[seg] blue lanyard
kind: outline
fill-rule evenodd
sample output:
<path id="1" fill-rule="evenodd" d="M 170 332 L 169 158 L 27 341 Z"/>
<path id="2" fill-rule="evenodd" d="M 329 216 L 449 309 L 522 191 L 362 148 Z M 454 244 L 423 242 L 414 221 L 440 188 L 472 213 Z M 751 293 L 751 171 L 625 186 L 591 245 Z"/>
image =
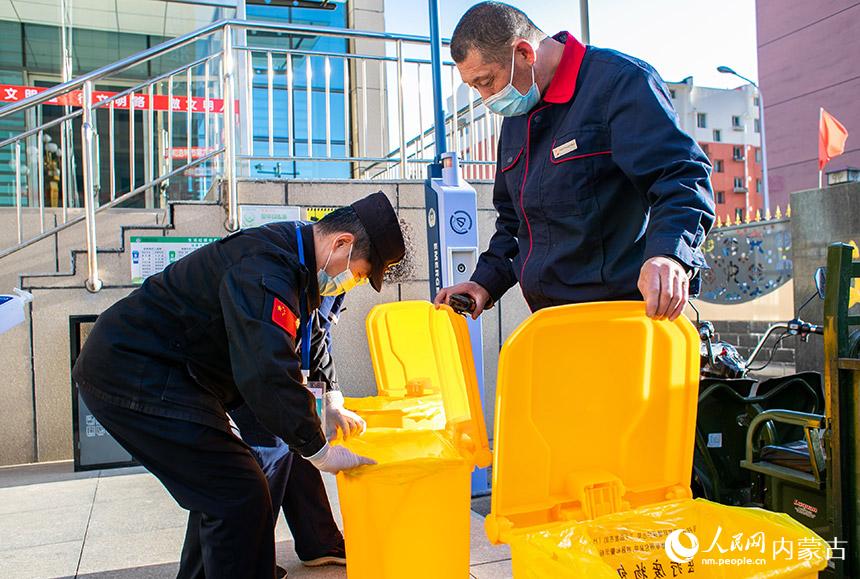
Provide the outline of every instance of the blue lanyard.
<path id="1" fill-rule="evenodd" d="M 299 298 L 300 307 L 301 343 L 301 366 L 302 372 L 305 382 L 308 380 L 310 367 L 311 329 L 311 320 L 308 313 L 307 302 L 307 289 L 305 288 Z M 296 226 L 298 253 L 300 264 L 304 266 L 305 262 L 303 242 L 300 226 Z"/>

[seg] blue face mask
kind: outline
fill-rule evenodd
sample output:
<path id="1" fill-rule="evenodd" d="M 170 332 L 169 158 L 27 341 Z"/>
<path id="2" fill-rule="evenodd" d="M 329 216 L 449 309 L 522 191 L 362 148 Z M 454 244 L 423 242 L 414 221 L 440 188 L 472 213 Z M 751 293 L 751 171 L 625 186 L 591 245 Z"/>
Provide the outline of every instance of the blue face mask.
<path id="1" fill-rule="evenodd" d="M 332 277 L 325 270 L 331 258 L 334 249 L 333 247 L 323 268 L 318 271 L 318 283 L 321 296 L 335 296 L 349 291 L 367 282 L 367 278 L 360 279 L 355 277 L 349 266 L 353 246 L 350 245 L 347 266 L 345 270 L 336 276 Z"/>
<path id="2" fill-rule="evenodd" d="M 491 111 L 502 116 L 508 117 L 519 116 L 525 114 L 539 102 L 541 97 L 539 88 L 535 81 L 534 72 L 534 67 L 532 67 L 532 86 L 526 94 L 522 94 L 514 87 L 512 83 L 514 71 L 514 60 L 516 48 L 512 54 L 512 67 L 510 81 L 501 91 L 483 100 L 485 106 Z"/>

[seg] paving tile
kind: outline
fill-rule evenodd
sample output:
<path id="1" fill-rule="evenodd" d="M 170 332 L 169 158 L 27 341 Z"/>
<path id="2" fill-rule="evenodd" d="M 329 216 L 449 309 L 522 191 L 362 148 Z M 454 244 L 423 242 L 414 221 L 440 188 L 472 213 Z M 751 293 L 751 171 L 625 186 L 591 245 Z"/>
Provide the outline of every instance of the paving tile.
<path id="1" fill-rule="evenodd" d="M 484 518 L 478 514 L 472 513 L 471 524 L 471 553 L 470 560 L 473 565 L 497 561 L 510 558 L 510 548 L 506 545 L 492 545 L 486 535 L 484 528 Z"/>
<path id="2" fill-rule="evenodd" d="M 286 541 L 276 543 L 277 560 L 279 565 L 288 570 L 288 579 L 346 579 L 346 571 L 344 567 L 335 566 L 331 566 L 315 568 L 308 568 L 303 566 L 295 553 L 292 541 Z"/>
<path id="3" fill-rule="evenodd" d="M 11 513 L 0 516 L 0 558 L 8 551 L 76 541 L 83 541 L 91 508 L 90 504 L 72 505 L 72 506 Z"/>
<path id="4" fill-rule="evenodd" d="M 107 535 L 125 535 L 162 529 L 185 528 L 187 521 L 188 513 L 178 505 L 163 488 L 160 492 L 155 492 L 127 500 L 117 495 L 117 500 L 96 501 L 93 506 L 88 538 L 99 537 Z"/>
<path id="5" fill-rule="evenodd" d="M 22 486 L 11 486 L 0 489 L 0 515 L 4 516 L 12 513 L 69 507 L 80 505 L 91 505 L 93 500 L 98 479 L 90 478 L 40 484 L 30 484 Z"/>
<path id="6" fill-rule="evenodd" d="M 11 579 L 25 579 L 70 578 L 74 577 L 81 551 L 82 545 L 82 540 L 71 541 L 0 551 L 0 577 Z M 5 544 L 7 535 L 4 530 L 1 535 Z"/>
<path id="7" fill-rule="evenodd" d="M 470 569 L 471 576 L 476 579 L 511 579 L 513 576 L 511 564 L 511 560 L 504 560 L 502 561 L 473 565 Z"/>
<path id="8" fill-rule="evenodd" d="M 72 461 L 58 461 L 45 463 L 0 467 L 0 488 L 20 486 L 85 479 L 94 479 L 99 477 L 99 471 L 92 471 L 74 472 Z"/>
<path id="9" fill-rule="evenodd" d="M 96 502 L 102 502 L 120 500 L 135 500 L 139 498 L 148 498 L 169 496 L 166 490 L 158 479 L 144 470 L 143 472 L 121 476 L 100 477 L 95 498 Z"/>
<path id="10" fill-rule="evenodd" d="M 80 563 L 79 574 L 84 575 L 118 571 L 124 569 L 151 568 L 152 573 L 161 573 L 170 566 L 174 577 L 176 571 L 175 567 L 179 559 L 185 534 L 185 526 L 122 534 L 98 534 L 94 536 L 90 532 L 85 541 Z"/>
<path id="11" fill-rule="evenodd" d="M 76 579 L 175 579 L 178 569 L 178 562 L 162 564 L 119 569 L 112 569 L 105 571 L 90 573 L 78 574 Z"/>

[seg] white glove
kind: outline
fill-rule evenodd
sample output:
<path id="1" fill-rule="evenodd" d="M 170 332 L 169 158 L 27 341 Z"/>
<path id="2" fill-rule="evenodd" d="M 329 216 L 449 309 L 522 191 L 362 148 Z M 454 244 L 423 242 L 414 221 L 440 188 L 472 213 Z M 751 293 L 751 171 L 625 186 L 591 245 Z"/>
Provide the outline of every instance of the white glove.
<path id="1" fill-rule="evenodd" d="M 341 446 L 333 446 L 326 444 L 319 452 L 306 459 L 314 466 L 321 471 L 333 474 L 365 465 L 373 465 L 377 464 L 375 460 L 358 455 L 347 449 Z"/>
<path id="2" fill-rule="evenodd" d="M 355 413 L 344 408 L 344 399 L 341 392 L 335 390 L 327 392 L 324 396 L 324 413 L 323 418 L 326 438 L 330 441 L 334 440 L 337 436 L 337 430 L 340 429 L 344 440 L 347 440 L 350 436 L 361 435 L 366 429 L 366 424 L 365 420 Z"/>

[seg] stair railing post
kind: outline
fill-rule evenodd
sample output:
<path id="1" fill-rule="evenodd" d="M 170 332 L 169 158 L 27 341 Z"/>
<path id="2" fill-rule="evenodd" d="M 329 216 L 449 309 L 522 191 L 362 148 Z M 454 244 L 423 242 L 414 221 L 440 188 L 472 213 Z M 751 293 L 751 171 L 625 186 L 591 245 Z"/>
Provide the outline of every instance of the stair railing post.
<path id="1" fill-rule="evenodd" d="M 228 230 L 233 231 L 239 230 L 238 207 L 238 195 L 236 173 L 236 118 L 234 85 L 235 65 L 233 49 L 232 27 L 228 25 L 224 27 L 222 63 L 223 67 L 224 129 L 224 174 L 227 187 L 227 196 Z"/>
<path id="2" fill-rule="evenodd" d="M 86 282 L 87 289 L 91 292 L 97 292 L 101 289 L 103 284 L 99 277 L 98 266 L 95 208 L 96 199 L 95 194 L 95 135 L 93 101 L 93 81 L 87 81 L 83 84 L 82 105 L 82 164 L 87 253 L 88 275 Z"/>

